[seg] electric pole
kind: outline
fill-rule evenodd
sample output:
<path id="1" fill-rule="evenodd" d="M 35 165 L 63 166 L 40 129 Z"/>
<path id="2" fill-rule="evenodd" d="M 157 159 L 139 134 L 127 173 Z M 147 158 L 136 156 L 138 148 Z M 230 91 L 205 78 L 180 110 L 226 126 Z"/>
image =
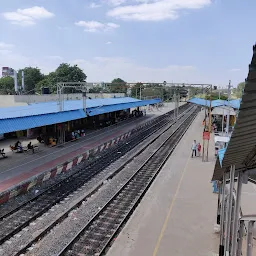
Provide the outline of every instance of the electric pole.
<path id="1" fill-rule="evenodd" d="M 229 80 L 228 91 L 228 112 L 226 126 L 226 136 L 228 136 L 229 132 L 229 128 L 230 114 L 230 101 L 231 87 L 231 80 Z"/>

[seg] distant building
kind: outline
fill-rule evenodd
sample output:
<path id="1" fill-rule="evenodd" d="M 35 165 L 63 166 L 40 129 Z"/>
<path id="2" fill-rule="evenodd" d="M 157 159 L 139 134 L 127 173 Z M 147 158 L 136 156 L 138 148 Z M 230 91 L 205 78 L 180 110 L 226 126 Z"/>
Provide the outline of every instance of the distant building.
<path id="1" fill-rule="evenodd" d="M 2 67 L 2 76 L 5 77 L 9 76 L 13 77 L 14 75 L 14 69 L 7 67 Z"/>

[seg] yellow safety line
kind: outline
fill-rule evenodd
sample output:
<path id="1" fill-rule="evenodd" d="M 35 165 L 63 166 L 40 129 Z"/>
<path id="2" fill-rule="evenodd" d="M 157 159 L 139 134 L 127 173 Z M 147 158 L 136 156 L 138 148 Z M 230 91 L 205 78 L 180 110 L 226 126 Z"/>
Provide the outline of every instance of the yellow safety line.
<path id="1" fill-rule="evenodd" d="M 160 246 L 160 244 L 164 234 L 167 227 L 168 222 L 172 212 L 173 208 L 175 202 L 181 186 L 186 170 L 190 159 L 190 155 L 187 160 L 186 164 L 183 170 L 182 175 L 180 179 L 174 196 L 172 201 L 167 215 L 164 223 L 159 236 L 153 253 L 153 256 L 156 256 Z"/>

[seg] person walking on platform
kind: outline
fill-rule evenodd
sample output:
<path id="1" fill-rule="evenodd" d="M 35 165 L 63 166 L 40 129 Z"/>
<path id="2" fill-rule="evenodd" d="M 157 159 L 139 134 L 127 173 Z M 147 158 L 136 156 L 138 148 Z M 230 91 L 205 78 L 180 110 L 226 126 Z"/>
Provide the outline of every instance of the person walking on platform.
<path id="1" fill-rule="evenodd" d="M 201 146 L 200 141 L 197 145 L 198 156 L 200 157 L 201 155 Z"/>
<path id="2" fill-rule="evenodd" d="M 194 154 L 196 158 L 197 144 L 195 139 L 192 145 L 192 149 L 191 147 L 192 151 L 192 157 L 193 159 Z"/>

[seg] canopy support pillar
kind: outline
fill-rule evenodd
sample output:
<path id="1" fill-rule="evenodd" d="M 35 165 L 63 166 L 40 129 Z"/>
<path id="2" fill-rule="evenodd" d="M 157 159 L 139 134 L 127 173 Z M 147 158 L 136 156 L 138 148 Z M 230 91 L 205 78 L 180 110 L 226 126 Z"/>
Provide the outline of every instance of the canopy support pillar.
<path id="1" fill-rule="evenodd" d="M 245 226 L 244 225 L 244 221 L 242 220 L 240 220 L 239 235 L 237 247 L 237 254 L 235 255 L 242 255 L 242 245 L 243 241 L 244 231 Z"/>
<path id="2" fill-rule="evenodd" d="M 225 227 L 225 252 L 227 256 L 230 255 L 230 233 L 231 229 L 232 213 L 233 194 L 234 183 L 235 167 L 233 164 L 230 169 L 230 185 L 228 197 L 227 208 L 226 220 Z"/>
<path id="3" fill-rule="evenodd" d="M 221 202 L 221 206 L 220 223 L 220 239 L 219 252 L 219 256 L 224 256 L 224 240 L 225 242 L 224 235 L 224 228 L 225 210 L 225 195 L 226 177 L 226 173 L 223 174 L 223 179 L 221 189 L 222 195 Z"/>
<path id="4" fill-rule="evenodd" d="M 250 220 L 252 221 L 249 221 L 248 226 L 247 243 L 247 254 L 245 255 L 249 256 L 253 256 L 253 235 L 254 221 Z"/>
<path id="5" fill-rule="evenodd" d="M 233 213 L 234 214 L 233 219 L 232 236 L 232 240 L 231 255 L 236 255 L 235 253 L 237 250 L 237 246 L 238 240 L 237 242 L 238 234 L 238 229 L 240 212 L 241 202 L 242 187 L 243 181 L 243 172 L 239 172 L 238 174 L 237 187 L 236 198 L 235 205 L 235 209 Z"/>

